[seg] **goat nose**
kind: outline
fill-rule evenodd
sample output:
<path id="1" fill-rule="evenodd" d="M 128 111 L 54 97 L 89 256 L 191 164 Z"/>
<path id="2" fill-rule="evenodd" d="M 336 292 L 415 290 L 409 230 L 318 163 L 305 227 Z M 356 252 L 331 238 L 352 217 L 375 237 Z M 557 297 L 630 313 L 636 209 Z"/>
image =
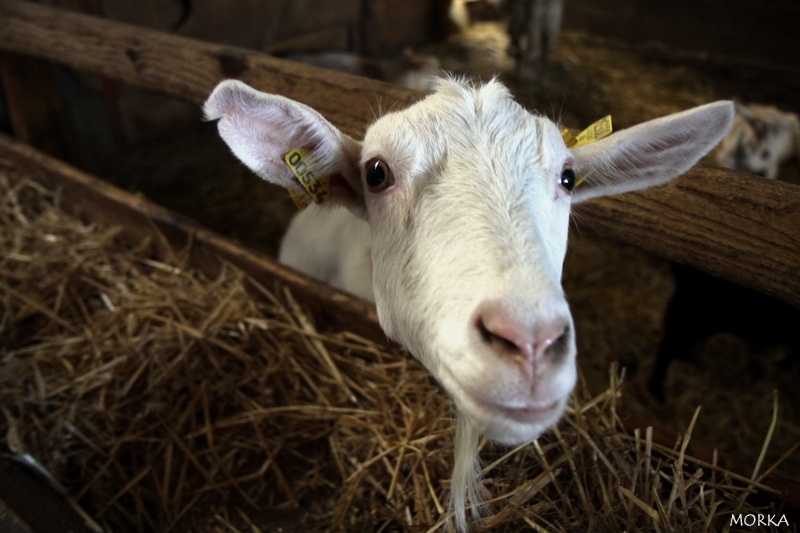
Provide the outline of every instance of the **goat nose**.
<path id="1" fill-rule="evenodd" d="M 547 356 L 554 360 L 566 351 L 569 328 L 569 319 L 562 317 L 549 319 L 537 318 L 528 318 L 515 315 L 509 312 L 501 305 L 491 303 L 478 307 L 476 326 L 484 342 L 492 346 L 493 350 L 498 353 L 504 353 L 522 358 L 525 362 L 536 364 L 543 362 Z"/>

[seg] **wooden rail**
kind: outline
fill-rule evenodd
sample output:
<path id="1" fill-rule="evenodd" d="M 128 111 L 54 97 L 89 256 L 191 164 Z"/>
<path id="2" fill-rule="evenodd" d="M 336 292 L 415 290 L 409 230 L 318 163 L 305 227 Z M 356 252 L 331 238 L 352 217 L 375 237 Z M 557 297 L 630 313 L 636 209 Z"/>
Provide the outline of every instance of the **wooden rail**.
<path id="1" fill-rule="evenodd" d="M 345 132 L 358 137 L 379 111 L 406 106 L 421 97 L 420 93 L 354 77 L 278 60 L 257 52 L 198 41 L 20 1 L 0 0 L 0 50 L 37 57 L 201 104 L 216 83 L 225 78 L 239 78 L 260 89 L 288 96 L 314 107 Z M 696 267 L 800 306 L 800 190 L 796 186 L 752 178 L 727 170 L 698 166 L 674 183 L 657 190 L 592 201 L 577 207 L 577 219 L 598 233 L 636 245 L 652 253 Z"/>
<path id="2" fill-rule="evenodd" d="M 0 0 L 0 50 L 43 58 L 85 72 L 101 75 L 139 87 L 199 104 L 203 102 L 216 84 L 224 78 L 239 78 L 265 91 L 283 94 L 314 107 L 344 131 L 354 136 L 361 136 L 369 122 L 383 109 L 406 106 L 422 97 L 422 93 L 278 59 L 250 50 L 200 41 L 86 15 L 43 6 L 26 1 Z"/>

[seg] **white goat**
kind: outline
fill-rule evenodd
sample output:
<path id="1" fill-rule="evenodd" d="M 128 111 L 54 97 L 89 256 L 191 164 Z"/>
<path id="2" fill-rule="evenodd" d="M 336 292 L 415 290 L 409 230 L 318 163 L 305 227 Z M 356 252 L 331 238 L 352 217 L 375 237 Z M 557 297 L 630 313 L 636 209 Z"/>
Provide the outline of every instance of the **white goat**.
<path id="1" fill-rule="evenodd" d="M 560 282 L 566 247 L 571 204 L 599 196 L 624 192 L 664 183 L 687 170 L 716 145 L 731 125 L 733 104 L 718 102 L 635 126 L 593 143 L 568 150 L 556 125 L 545 117 L 531 114 L 515 102 L 506 88 L 496 80 L 478 87 L 454 80 L 441 80 L 435 93 L 404 110 L 384 115 L 368 128 L 363 143 L 346 136 L 313 109 L 281 96 L 260 93 L 239 81 L 222 81 L 205 104 L 206 117 L 219 120 L 219 131 L 234 153 L 260 177 L 288 188 L 301 191 L 283 156 L 297 146 L 312 151 L 308 163 L 317 176 L 331 176 L 330 206 L 346 206 L 347 210 L 312 205 L 295 218 L 284 240 L 280 259 L 308 273 L 375 302 L 382 328 L 423 363 L 454 400 L 458 412 L 451 502 L 459 530 L 467 529 L 465 510 L 468 497 L 476 517 L 480 505 L 476 446 L 481 433 L 507 446 L 531 441 L 560 419 L 576 380 L 575 337 L 572 318 Z"/>
<path id="2" fill-rule="evenodd" d="M 746 106 L 737 104 L 733 126 L 717 148 L 712 152 L 711 159 L 721 166 L 752 173 L 770 179 L 777 179 L 780 166 L 793 157 L 800 157 L 800 119 L 797 114 L 780 111 L 777 107 L 754 104 Z"/>

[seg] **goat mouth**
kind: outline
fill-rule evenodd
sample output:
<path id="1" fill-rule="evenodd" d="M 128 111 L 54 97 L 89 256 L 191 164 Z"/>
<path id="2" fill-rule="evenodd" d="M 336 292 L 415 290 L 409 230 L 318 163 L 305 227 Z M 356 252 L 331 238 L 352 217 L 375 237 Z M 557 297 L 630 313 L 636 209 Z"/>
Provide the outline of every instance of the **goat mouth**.
<path id="1" fill-rule="evenodd" d="M 536 425 L 549 422 L 554 418 L 559 417 L 566 402 L 562 399 L 557 399 L 547 402 L 541 402 L 527 405 L 523 404 L 518 405 L 499 403 L 482 400 L 473 396 L 471 400 L 484 414 L 496 419 L 504 419 L 513 423 L 524 425 Z"/>
<path id="2" fill-rule="evenodd" d="M 521 423 L 531 423 L 540 421 L 544 418 L 549 418 L 559 410 L 561 402 L 557 400 L 547 404 L 517 407 L 512 407 L 499 404 L 490 404 L 486 406 L 490 411 L 500 414 L 506 418 Z"/>
<path id="3" fill-rule="evenodd" d="M 474 413 L 476 409 L 484 414 L 480 418 L 487 416 L 505 419 L 515 423 L 526 425 L 538 424 L 549 421 L 559 416 L 566 402 L 566 398 L 560 398 L 547 402 L 539 402 L 526 405 L 519 405 L 507 404 L 489 401 L 477 394 L 472 393 L 460 384 L 450 370 L 445 367 L 443 373 L 449 377 L 449 386 L 445 387 L 455 399 L 457 403 L 465 402 L 465 406 L 473 406 L 466 411 Z"/>
<path id="4" fill-rule="evenodd" d="M 501 444 L 513 446 L 532 441 L 549 428 L 556 424 L 563 413 L 566 404 L 566 400 L 555 400 L 555 402 L 522 406 L 510 406 L 506 404 L 479 404 L 482 412 L 479 419 L 482 423 L 482 432 L 493 440 Z"/>

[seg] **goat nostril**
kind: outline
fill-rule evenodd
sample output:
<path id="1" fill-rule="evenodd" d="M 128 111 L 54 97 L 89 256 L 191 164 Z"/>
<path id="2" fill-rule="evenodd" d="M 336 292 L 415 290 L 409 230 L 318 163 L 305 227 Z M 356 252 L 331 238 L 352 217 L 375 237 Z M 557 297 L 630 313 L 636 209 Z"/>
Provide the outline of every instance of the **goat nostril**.
<path id="1" fill-rule="evenodd" d="M 482 317 L 479 317 L 477 323 L 477 327 L 482 339 L 486 344 L 490 344 L 503 351 L 518 351 L 517 345 L 511 340 L 492 330 L 487 326 Z"/>
<path id="2" fill-rule="evenodd" d="M 551 340 L 547 340 L 543 352 L 544 356 L 557 357 L 566 352 L 568 343 L 570 330 L 569 325 L 565 325 L 558 336 Z"/>
<path id="3" fill-rule="evenodd" d="M 568 351 L 570 325 L 567 319 L 542 320 L 516 316 L 510 313 L 501 306 L 489 304 L 482 307 L 477 314 L 474 324 L 482 342 L 496 354 L 520 358 L 526 361 L 544 361 L 548 359 L 556 359 Z"/>

